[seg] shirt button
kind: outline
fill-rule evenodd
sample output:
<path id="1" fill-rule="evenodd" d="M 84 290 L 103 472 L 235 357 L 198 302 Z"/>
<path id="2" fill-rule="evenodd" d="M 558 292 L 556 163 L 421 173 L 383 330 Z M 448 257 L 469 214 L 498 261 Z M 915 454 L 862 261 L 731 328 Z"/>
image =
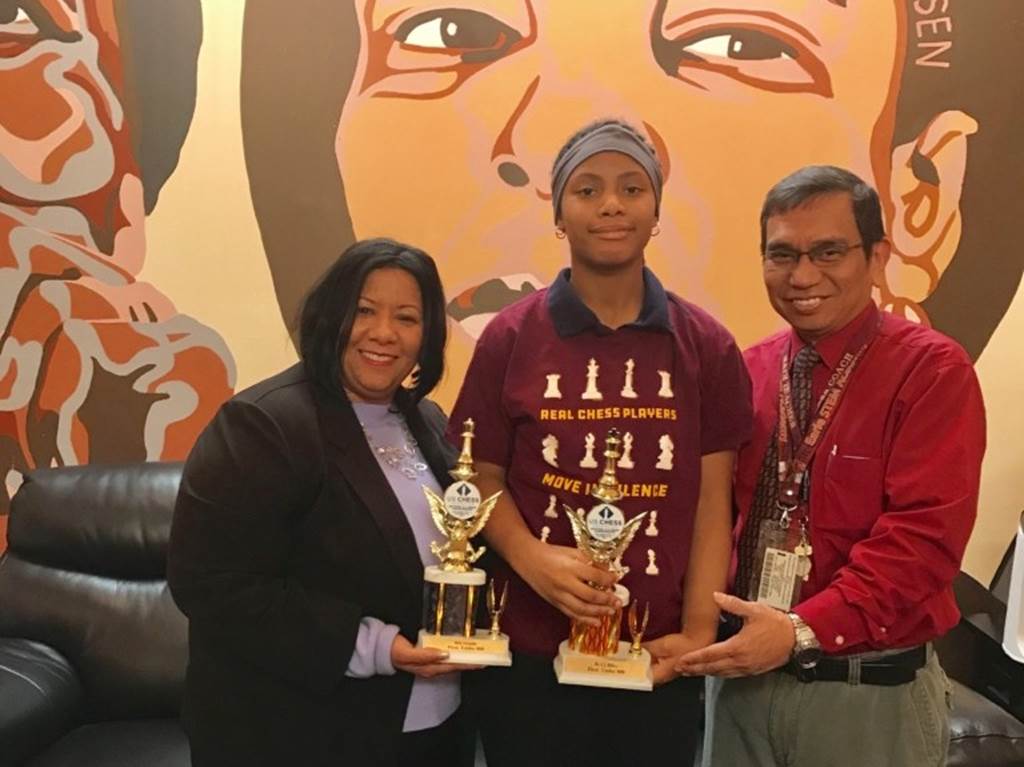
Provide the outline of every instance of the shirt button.
<path id="1" fill-rule="evenodd" d="M 886 627 L 882 626 L 881 628 L 880 626 L 880 631 L 882 634 L 886 634 L 887 632 L 887 631 Z"/>
<path id="2" fill-rule="evenodd" d="M 834 640 L 835 644 L 841 646 L 845 643 L 845 637 L 841 635 L 837 635 Z"/>

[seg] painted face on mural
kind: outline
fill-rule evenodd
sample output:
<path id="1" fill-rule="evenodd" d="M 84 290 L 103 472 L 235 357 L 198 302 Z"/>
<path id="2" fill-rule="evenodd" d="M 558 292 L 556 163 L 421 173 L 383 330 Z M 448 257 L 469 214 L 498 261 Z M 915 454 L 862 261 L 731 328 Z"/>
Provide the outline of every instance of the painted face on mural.
<path id="1" fill-rule="evenodd" d="M 0 433 L 0 480 L 10 467 L 25 469 L 41 465 L 183 456 L 212 412 L 231 391 L 233 373 L 228 352 L 216 334 L 191 319 L 178 315 L 169 299 L 152 286 L 137 279 L 143 265 L 145 197 L 124 100 L 124 73 L 114 0 L 48 0 L 36 2 L 0 1 L 0 92 L 19 96 L 0 99 L 0 311 L 5 330 L 0 362 L 0 409 L 6 417 Z"/>
<path id="2" fill-rule="evenodd" d="M 806 163 L 837 163 L 872 181 L 884 198 L 896 254 L 877 288 L 884 305 L 914 315 L 955 252 L 959 236 L 959 198 L 966 158 L 966 137 L 977 125 L 963 112 L 939 113 L 913 142 L 892 148 L 893 120 L 907 24 L 904 2 L 846 3 L 839 0 L 780 0 L 774 3 L 734 0 L 728 10 L 691 0 L 589 3 L 537 3 L 526 0 L 478 0 L 440 11 L 434 2 L 356 0 L 361 36 L 360 60 L 337 133 L 336 150 L 356 237 L 385 233 L 416 243 L 437 257 L 456 320 L 474 336 L 491 313 L 526 289 L 549 282 L 560 261 L 549 218 L 549 171 L 556 149 L 576 128 L 600 116 L 617 116 L 641 126 L 659 152 L 666 174 L 659 237 L 648 246 L 647 261 L 668 285 L 719 315 L 743 344 L 755 340 L 779 322 L 760 297 L 757 221 L 763 193 L 779 178 Z M 939 177 L 923 183 L 910 168 L 921 155 Z"/>

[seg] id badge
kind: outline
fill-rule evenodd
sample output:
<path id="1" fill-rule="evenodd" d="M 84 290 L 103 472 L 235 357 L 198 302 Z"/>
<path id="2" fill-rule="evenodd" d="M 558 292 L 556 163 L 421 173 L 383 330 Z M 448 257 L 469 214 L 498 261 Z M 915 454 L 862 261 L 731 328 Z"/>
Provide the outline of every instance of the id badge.
<path id="1" fill-rule="evenodd" d="M 760 527 L 757 548 L 755 554 L 755 566 L 747 600 L 765 604 L 783 611 L 788 611 L 799 599 L 803 577 L 802 558 L 796 551 L 801 542 L 797 526 L 781 523 L 776 520 L 763 520 Z"/>

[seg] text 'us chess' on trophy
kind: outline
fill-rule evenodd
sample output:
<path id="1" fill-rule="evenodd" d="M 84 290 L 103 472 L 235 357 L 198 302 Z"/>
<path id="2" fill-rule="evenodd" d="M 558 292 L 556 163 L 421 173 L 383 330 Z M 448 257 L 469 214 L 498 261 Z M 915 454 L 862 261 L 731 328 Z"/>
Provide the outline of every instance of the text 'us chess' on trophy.
<path id="1" fill-rule="evenodd" d="M 490 618 L 490 629 L 477 629 L 475 623 L 479 594 L 487 579 L 485 571 L 472 566 L 485 550 L 483 546 L 473 548 L 471 541 L 484 527 L 499 497 L 499 492 L 482 501 L 479 489 L 470 481 L 476 476 L 472 455 L 472 441 L 474 437 L 474 421 L 466 419 L 462 434 L 462 448 L 455 467 L 450 473 L 455 482 L 449 486 L 442 497 L 429 488 L 424 488 L 433 521 L 445 538 L 444 543 L 431 542 L 431 550 L 440 560 L 440 564 L 425 567 L 423 628 L 419 633 L 418 646 L 439 649 L 448 653 L 448 662 L 477 665 L 510 666 L 511 662 L 508 636 L 500 632 L 499 622 L 507 601 L 507 584 L 498 592 L 492 579 L 486 592 L 486 605 Z"/>
<path id="2" fill-rule="evenodd" d="M 622 608 L 603 618 L 598 626 L 575 621 L 571 623 L 569 639 L 562 642 L 553 663 L 559 683 L 640 690 L 652 690 L 651 656 L 641 645 L 649 617 L 649 604 L 640 612 L 635 600 L 631 605 L 629 591 L 620 584 L 615 584 L 614 591 L 621 605 L 629 604 L 628 625 L 632 642 L 620 641 Z M 604 455 L 606 464 L 601 477 L 591 494 L 599 501 L 587 513 L 565 506 L 578 548 L 596 566 L 614 573 L 621 578 L 629 571 L 621 562 L 621 557 L 633 539 L 646 512 L 635 516 L 627 522 L 622 511 L 616 504 L 623 496 L 616 475 L 616 464 L 621 454 L 619 449 L 621 442 L 618 430 L 611 428 L 607 434 Z"/>

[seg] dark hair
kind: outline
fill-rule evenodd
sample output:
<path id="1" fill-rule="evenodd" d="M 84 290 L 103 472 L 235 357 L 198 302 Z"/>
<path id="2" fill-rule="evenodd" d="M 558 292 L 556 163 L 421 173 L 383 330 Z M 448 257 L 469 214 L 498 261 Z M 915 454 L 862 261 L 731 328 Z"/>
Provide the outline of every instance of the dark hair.
<path id="1" fill-rule="evenodd" d="M 415 386 L 410 390 L 400 388 L 396 401 L 400 408 L 414 405 L 434 388 L 442 376 L 447 329 L 443 288 L 433 259 L 422 250 L 385 238 L 358 241 L 351 245 L 317 281 L 304 299 L 299 313 L 299 351 L 308 375 L 320 389 L 334 396 L 345 398 L 342 380 L 341 358 L 348 343 L 363 285 L 371 272 L 383 268 L 399 268 L 410 274 L 419 286 L 423 308 L 423 339 L 418 358 L 419 370 L 414 374 Z"/>
<path id="2" fill-rule="evenodd" d="M 762 255 L 766 248 L 766 225 L 769 217 L 794 209 L 812 198 L 825 194 L 846 193 L 851 197 L 854 217 L 862 242 L 864 253 L 869 256 L 874 245 L 885 238 L 883 218 L 879 197 L 875 190 L 852 172 L 835 166 L 814 165 L 804 167 L 787 176 L 773 186 L 766 195 L 760 215 L 760 246 Z"/>
<path id="3" fill-rule="evenodd" d="M 605 118 L 589 123 L 569 137 L 558 152 L 552 165 L 551 172 L 552 177 L 561 159 L 570 149 L 595 131 L 609 125 L 618 126 L 635 137 L 637 141 L 647 147 L 660 166 L 660 159 L 655 148 L 647 138 L 633 125 L 623 120 L 614 118 Z"/>

